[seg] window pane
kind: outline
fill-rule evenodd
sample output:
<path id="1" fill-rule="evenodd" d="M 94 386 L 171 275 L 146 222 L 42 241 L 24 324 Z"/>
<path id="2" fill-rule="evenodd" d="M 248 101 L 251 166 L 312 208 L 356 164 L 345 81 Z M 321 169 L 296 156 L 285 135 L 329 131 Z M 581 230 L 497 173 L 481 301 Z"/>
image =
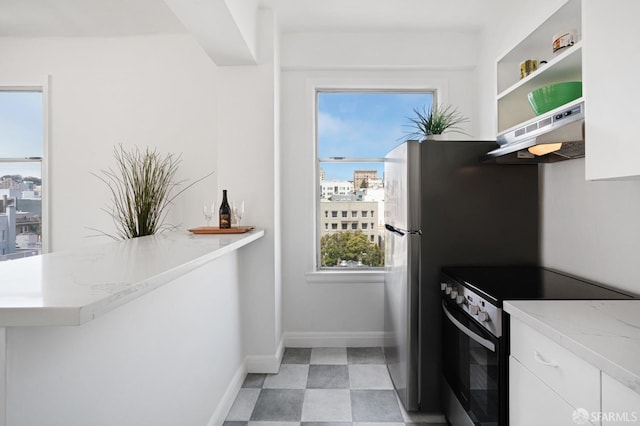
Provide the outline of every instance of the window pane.
<path id="1" fill-rule="evenodd" d="M 408 117 L 412 116 L 414 108 L 421 109 L 431 106 L 433 99 L 433 93 L 397 93 L 385 92 L 375 93 L 353 92 L 342 93 L 336 92 L 318 92 L 318 154 L 319 158 L 339 156 L 357 158 L 382 158 L 393 148 L 398 145 L 406 134 L 410 132 L 407 126 Z"/>
<path id="2" fill-rule="evenodd" d="M 0 260 L 5 260 L 38 254 L 41 252 L 42 240 L 42 195 L 41 162 L 24 163 L 12 162 L 0 162 Z"/>
<path id="3" fill-rule="evenodd" d="M 0 231 L 0 260 L 7 260 L 41 253 L 42 241 L 42 165 L 41 161 L 43 154 L 43 108 L 41 91 L 21 91 L 4 88 L 0 90 Z M 33 160 L 23 161 L 29 158 Z"/>
<path id="4" fill-rule="evenodd" d="M 12 158 L 43 157 L 43 116 L 42 93 L 33 91 L 0 91 L 0 158 Z"/>
<path id="5" fill-rule="evenodd" d="M 319 265 L 324 268 L 365 267 L 384 267 L 384 196 L 383 179 L 384 163 L 376 160 L 384 158 L 388 152 L 400 143 L 411 130 L 407 125 L 414 109 L 429 109 L 433 102 L 433 93 L 380 92 L 376 93 L 327 91 L 317 93 L 317 155 L 319 159 L 320 195 L 318 218 L 319 252 Z M 319 214 L 324 210 L 333 212 L 330 216 Z"/>
<path id="6" fill-rule="evenodd" d="M 377 170 L 383 164 L 378 162 L 356 163 L 341 163 L 339 168 L 335 168 L 336 163 L 320 162 L 321 174 L 326 180 L 321 180 L 321 187 L 328 189 L 321 192 L 320 211 L 331 211 L 336 213 L 327 217 L 320 215 L 320 243 L 321 267 L 327 268 L 364 267 L 384 267 L 383 238 L 383 193 L 382 174 L 378 175 Z M 367 184 L 357 190 L 353 188 L 354 176 L 358 177 L 361 170 L 375 170 L 366 180 Z M 327 188 L 350 188 L 343 192 L 332 192 Z"/>

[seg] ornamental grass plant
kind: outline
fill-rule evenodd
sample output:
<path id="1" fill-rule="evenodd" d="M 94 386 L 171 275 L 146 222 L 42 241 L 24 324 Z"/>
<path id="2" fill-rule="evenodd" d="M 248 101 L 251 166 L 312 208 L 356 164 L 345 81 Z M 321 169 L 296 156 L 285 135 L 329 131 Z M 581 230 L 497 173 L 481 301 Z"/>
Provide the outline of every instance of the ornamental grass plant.
<path id="1" fill-rule="evenodd" d="M 186 180 L 178 181 L 174 180 L 176 173 L 181 162 L 181 155 L 170 154 L 162 155 L 156 149 L 152 150 L 148 147 L 142 152 L 138 147 L 127 151 L 121 144 L 114 147 L 113 154 L 117 164 L 114 169 L 103 170 L 99 173 L 92 173 L 108 186 L 111 194 L 110 204 L 103 210 L 111 216 L 116 226 L 116 235 L 97 230 L 103 235 L 107 235 L 115 239 L 127 239 L 155 234 L 160 231 L 176 227 L 164 224 L 169 207 L 178 196 L 194 185 L 212 174 L 213 172 L 185 186 Z"/>
<path id="2" fill-rule="evenodd" d="M 454 132 L 466 134 L 459 125 L 463 123 L 468 122 L 468 118 L 459 113 L 456 108 L 449 105 L 445 106 L 441 106 L 437 107 L 431 107 L 427 110 L 426 106 L 421 110 L 417 108 L 413 109 L 415 116 L 408 118 L 411 124 L 406 125 L 412 130 L 405 135 L 405 140 L 413 139 L 422 140 L 426 139 L 432 135 L 440 135 L 446 132 Z"/>

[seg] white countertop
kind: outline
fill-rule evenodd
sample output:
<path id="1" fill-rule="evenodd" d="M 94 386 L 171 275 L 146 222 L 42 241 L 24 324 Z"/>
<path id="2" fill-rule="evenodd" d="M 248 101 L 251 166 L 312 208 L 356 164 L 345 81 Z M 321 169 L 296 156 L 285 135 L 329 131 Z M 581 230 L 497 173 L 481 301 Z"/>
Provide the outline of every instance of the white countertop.
<path id="1" fill-rule="evenodd" d="M 537 301 L 513 301 L 504 303 L 504 310 L 590 363 L 640 394 L 640 300 L 598 301 Z"/>
<path id="2" fill-rule="evenodd" d="M 111 241 L 70 250 L 4 262 L 0 262 L 0 327 L 15 326 L 80 325 L 143 295 L 213 260 L 261 238 L 264 234 L 264 230 L 255 230 L 242 234 L 206 235 L 194 235 L 184 231 L 171 232 L 121 241 Z"/>

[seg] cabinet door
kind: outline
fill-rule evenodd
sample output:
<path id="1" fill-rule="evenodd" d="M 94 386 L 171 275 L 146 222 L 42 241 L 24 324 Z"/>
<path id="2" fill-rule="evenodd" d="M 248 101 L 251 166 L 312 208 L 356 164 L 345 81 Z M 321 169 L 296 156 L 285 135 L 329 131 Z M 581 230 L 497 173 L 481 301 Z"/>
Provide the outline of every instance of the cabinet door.
<path id="1" fill-rule="evenodd" d="M 616 380 L 606 374 L 602 373 L 602 426 L 640 424 L 640 395 Z"/>
<path id="2" fill-rule="evenodd" d="M 595 412 L 600 410 L 600 370 L 516 318 L 511 318 L 511 355 L 561 397 L 574 407 L 583 408 L 589 412 Z"/>
<path id="3" fill-rule="evenodd" d="M 509 424 L 513 426 L 564 426 L 573 424 L 574 408 L 548 387 L 537 377 L 513 357 L 509 358 Z"/>
<path id="4" fill-rule="evenodd" d="M 583 17 L 583 74 L 585 106 L 586 172 L 586 179 L 610 179 L 640 176 L 640 144 L 637 139 L 640 132 L 640 101 L 640 85 L 638 85 L 638 71 L 640 67 L 640 26 L 637 19 L 640 14 L 640 2 L 636 0 L 616 0 L 615 2 L 599 1 L 583 1 L 582 9 Z"/>

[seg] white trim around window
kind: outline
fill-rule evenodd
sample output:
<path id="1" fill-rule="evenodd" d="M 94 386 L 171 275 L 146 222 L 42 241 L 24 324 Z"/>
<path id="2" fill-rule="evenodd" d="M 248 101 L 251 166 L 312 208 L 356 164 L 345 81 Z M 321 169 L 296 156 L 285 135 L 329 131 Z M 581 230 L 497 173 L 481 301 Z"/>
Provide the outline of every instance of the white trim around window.
<path id="1" fill-rule="evenodd" d="M 47 76 L 41 80 L 35 79 L 30 82 L 20 82 L 0 81 L 0 90 L 7 90 L 38 91 L 42 92 L 43 130 L 42 140 L 43 144 L 43 156 L 41 161 L 42 195 L 42 216 L 41 220 L 42 232 L 42 244 L 41 253 L 48 253 L 51 247 L 50 192 L 50 185 L 49 163 L 50 151 L 49 147 L 50 133 L 50 102 L 50 76 Z"/>
<path id="2" fill-rule="evenodd" d="M 381 268 L 379 269 L 357 270 L 320 270 L 306 273 L 305 275 L 307 283 L 319 283 L 336 284 L 340 283 L 351 284 L 382 283 L 384 282 L 385 269 Z"/>
<path id="3" fill-rule="evenodd" d="M 315 269 L 305 274 L 307 282 L 314 283 L 353 283 L 384 282 L 384 269 L 360 271 L 356 270 L 340 271 L 321 269 L 318 264 L 319 241 L 318 230 L 318 216 L 320 197 L 318 192 L 320 187 L 320 178 L 318 169 L 317 130 L 316 103 L 316 93 L 320 91 L 416 91 L 435 91 L 434 103 L 441 104 L 448 102 L 448 80 L 444 78 L 428 78 L 424 79 L 408 78 L 398 75 L 397 77 L 375 78 L 360 78 L 356 77 L 334 78 L 311 77 L 306 80 L 306 112 L 308 127 L 308 140 L 312 141 L 314 147 L 310 165 L 314 171 L 314 179 L 313 200 L 314 204 L 313 239 L 312 263 Z"/>

